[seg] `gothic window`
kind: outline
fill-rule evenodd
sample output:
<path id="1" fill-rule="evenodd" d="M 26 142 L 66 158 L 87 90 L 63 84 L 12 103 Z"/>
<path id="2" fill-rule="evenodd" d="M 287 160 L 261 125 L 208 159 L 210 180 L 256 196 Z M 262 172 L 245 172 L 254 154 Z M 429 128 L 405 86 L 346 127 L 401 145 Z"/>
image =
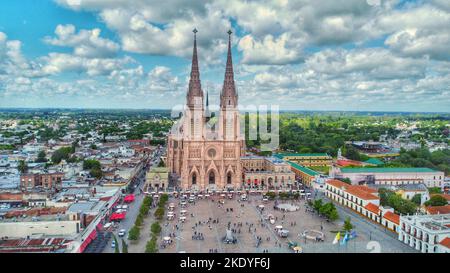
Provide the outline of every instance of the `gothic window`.
<path id="1" fill-rule="evenodd" d="M 214 171 L 211 171 L 209 175 L 209 184 L 215 184 L 215 176 Z"/>
<path id="2" fill-rule="evenodd" d="M 216 156 L 216 152 L 215 149 L 211 148 L 213 149 L 209 149 L 208 151 L 208 155 L 210 158 L 214 158 Z"/>

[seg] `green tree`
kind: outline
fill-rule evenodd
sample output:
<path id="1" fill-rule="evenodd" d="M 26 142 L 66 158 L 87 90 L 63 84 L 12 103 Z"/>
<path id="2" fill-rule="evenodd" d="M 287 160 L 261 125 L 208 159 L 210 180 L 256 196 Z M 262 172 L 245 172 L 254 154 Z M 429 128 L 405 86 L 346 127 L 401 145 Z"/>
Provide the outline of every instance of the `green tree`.
<path id="1" fill-rule="evenodd" d="M 43 163 L 47 162 L 46 154 L 45 151 L 41 150 L 38 154 L 37 159 L 34 161 L 37 163 Z"/>
<path id="2" fill-rule="evenodd" d="M 157 220 L 162 220 L 164 216 L 164 212 L 165 212 L 163 207 L 158 207 L 155 211 L 154 215 Z"/>
<path id="3" fill-rule="evenodd" d="M 151 226 L 151 230 L 152 234 L 156 235 L 155 236 L 159 235 L 162 229 L 159 223 L 158 222 L 154 222 Z"/>
<path id="4" fill-rule="evenodd" d="M 115 235 L 113 233 L 112 237 L 113 235 L 113 239 L 115 244 L 115 253 L 120 253 L 119 248 L 118 241 Z"/>
<path id="5" fill-rule="evenodd" d="M 130 230 L 128 234 L 128 239 L 134 241 L 138 240 L 140 236 L 140 230 L 136 225 L 134 226 L 130 229 Z"/>
<path id="6" fill-rule="evenodd" d="M 128 253 L 128 246 L 124 239 L 122 237 L 122 253 Z"/>
<path id="7" fill-rule="evenodd" d="M 146 245 L 145 252 L 146 253 L 154 253 L 158 252 L 157 243 L 157 238 L 154 236 L 152 236 L 151 240 L 148 241 Z"/>
<path id="8" fill-rule="evenodd" d="M 17 167 L 19 171 L 21 174 L 25 174 L 28 170 L 28 166 L 26 162 L 24 160 L 20 160 L 18 164 L 18 167 Z"/>
<path id="9" fill-rule="evenodd" d="M 91 170 L 90 168 L 89 174 L 93 177 L 99 179 L 103 177 L 103 171 L 101 169 L 97 168 L 92 168 Z"/>
<path id="10" fill-rule="evenodd" d="M 415 203 L 416 205 L 420 206 L 421 204 L 422 195 L 420 194 L 416 194 L 412 197 L 411 201 Z"/>
<path id="11" fill-rule="evenodd" d="M 424 203 L 427 206 L 444 206 L 448 204 L 447 200 L 443 197 L 440 195 L 433 195 L 429 200 Z"/>
<path id="12" fill-rule="evenodd" d="M 319 212 L 323 204 L 323 203 L 322 199 L 317 199 L 319 200 L 315 200 L 313 204 L 313 208 L 318 212 Z"/>
<path id="13" fill-rule="evenodd" d="M 350 232 L 353 228 L 353 224 L 352 226 L 350 217 L 347 217 L 345 221 L 344 220 L 343 230 L 347 232 Z"/>
<path id="14" fill-rule="evenodd" d="M 101 164 L 98 160 L 92 159 L 88 159 L 83 161 L 83 169 L 85 170 L 89 170 L 94 168 L 101 169 Z"/>

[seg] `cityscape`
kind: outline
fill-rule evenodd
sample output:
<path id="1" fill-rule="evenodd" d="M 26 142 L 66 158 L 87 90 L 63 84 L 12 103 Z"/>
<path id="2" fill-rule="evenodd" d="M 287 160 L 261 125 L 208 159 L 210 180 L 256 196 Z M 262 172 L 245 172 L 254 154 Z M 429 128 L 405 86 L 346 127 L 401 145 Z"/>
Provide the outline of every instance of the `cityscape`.
<path id="1" fill-rule="evenodd" d="M 282 253 L 298 255 L 313 253 L 450 253 L 450 52 L 439 43 L 450 42 L 450 29 L 438 27 L 450 22 L 450 6 L 443 1 L 351 0 L 347 1 L 274 1 L 266 4 L 255 1 L 156 3 L 149 1 L 54 0 L 36 4 L 29 0 L 0 7 L 13 13 L 34 5 L 44 14 L 55 14 L 39 24 L 34 15 L 26 13 L 14 21 L 8 15 L 0 24 L 0 253 L 190 253 L 263 254 Z M 34 23 L 31 38 L 21 32 Z M 172 6 L 186 5 L 186 11 Z M 303 26 L 291 26 L 299 19 Z"/>

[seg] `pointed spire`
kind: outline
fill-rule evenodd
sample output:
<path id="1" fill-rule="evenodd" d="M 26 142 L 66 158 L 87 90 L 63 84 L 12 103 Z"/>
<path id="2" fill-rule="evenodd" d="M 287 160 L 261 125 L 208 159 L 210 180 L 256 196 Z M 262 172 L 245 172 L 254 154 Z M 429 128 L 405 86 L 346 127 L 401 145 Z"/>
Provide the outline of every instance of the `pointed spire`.
<path id="1" fill-rule="evenodd" d="M 234 79 L 234 75 L 232 59 L 231 42 L 231 37 L 232 31 L 230 30 L 227 32 L 229 37 L 228 44 L 228 49 L 226 67 L 224 82 L 224 83 L 221 95 L 221 105 L 222 107 L 229 106 L 237 106 L 237 101 L 238 97 L 236 91 Z"/>
<path id="2" fill-rule="evenodd" d="M 189 85 L 189 88 L 187 96 L 187 102 L 188 106 L 192 106 L 196 105 L 203 104 L 202 100 L 203 98 L 203 93 L 201 89 L 200 73 L 199 70 L 197 50 L 197 44 L 196 35 L 198 31 L 199 30 L 195 29 L 193 30 L 194 36 L 194 42 L 192 62 L 191 69 Z M 196 101 L 196 97 L 201 99 L 201 101 Z"/>

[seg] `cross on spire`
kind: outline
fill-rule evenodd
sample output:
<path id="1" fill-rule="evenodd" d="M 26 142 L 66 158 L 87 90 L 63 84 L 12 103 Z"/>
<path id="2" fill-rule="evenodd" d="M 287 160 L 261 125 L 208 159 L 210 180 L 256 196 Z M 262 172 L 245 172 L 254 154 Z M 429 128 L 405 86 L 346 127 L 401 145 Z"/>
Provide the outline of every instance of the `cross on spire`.
<path id="1" fill-rule="evenodd" d="M 198 31 L 195 27 L 193 31 L 194 35 L 194 43 L 192 59 L 191 70 L 188 93 L 187 95 L 188 105 L 192 106 L 197 103 L 195 103 L 195 98 L 199 98 L 203 99 L 203 93 L 201 89 L 200 75 L 198 62 L 197 47 L 196 34 Z"/>

